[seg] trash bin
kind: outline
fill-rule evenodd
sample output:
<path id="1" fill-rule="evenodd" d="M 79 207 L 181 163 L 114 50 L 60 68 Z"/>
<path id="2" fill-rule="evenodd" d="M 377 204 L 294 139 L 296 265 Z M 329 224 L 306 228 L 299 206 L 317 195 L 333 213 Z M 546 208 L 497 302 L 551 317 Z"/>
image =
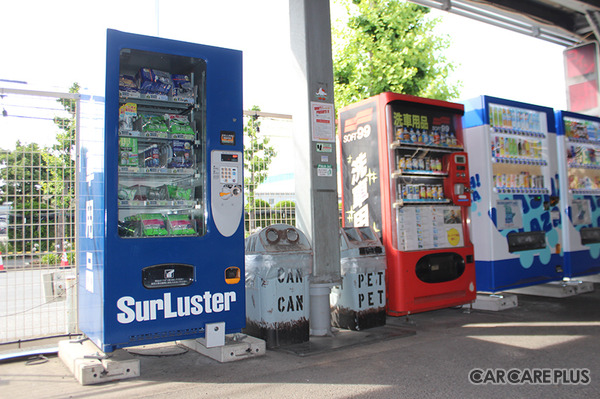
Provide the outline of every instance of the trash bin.
<path id="1" fill-rule="evenodd" d="M 384 248 L 374 232 L 370 227 L 340 228 L 341 264 L 342 284 L 333 287 L 330 296 L 332 323 L 335 327 L 353 330 L 361 330 L 386 324 L 386 314 L 385 310 L 386 302 L 385 277 L 386 261 Z"/>
<path id="2" fill-rule="evenodd" d="M 309 320 L 310 310 L 309 276 L 312 270 L 313 256 L 309 241 L 303 233 L 291 225 L 283 224 L 273 224 L 246 238 L 246 324 L 245 333 L 261 339 L 265 340 L 267 348 L 271 348 L 309 341 Z"/>

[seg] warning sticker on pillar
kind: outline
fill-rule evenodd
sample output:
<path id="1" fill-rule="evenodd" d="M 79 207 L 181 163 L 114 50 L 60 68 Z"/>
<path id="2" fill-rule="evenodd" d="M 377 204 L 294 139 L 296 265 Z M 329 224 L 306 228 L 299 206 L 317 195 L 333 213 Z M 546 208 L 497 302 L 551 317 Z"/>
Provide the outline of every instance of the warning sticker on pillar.
<path id="1" fill-rule="evenodd" d="M 320 143 L 316 143 L 316 151 L 319 152 L 328 153 L 332 153 L 333 151 L 333 146 L 332 144 Z"/>
<path id="2" fill-rule="evenodd" d="M 317 167 L 317 176 L 322 177 L 332 177 L 333 175 L 333 168 L 331 164 L 318 164 Z"/>
<path id="3" fill-rule="evenodd" d="M 311 102 L 311 115 L 312 139 L 313 141 L 328 142 L 334 142 L 335 138 L 335 125 L 334 120 L 335 116 L 333 103 Z"/>

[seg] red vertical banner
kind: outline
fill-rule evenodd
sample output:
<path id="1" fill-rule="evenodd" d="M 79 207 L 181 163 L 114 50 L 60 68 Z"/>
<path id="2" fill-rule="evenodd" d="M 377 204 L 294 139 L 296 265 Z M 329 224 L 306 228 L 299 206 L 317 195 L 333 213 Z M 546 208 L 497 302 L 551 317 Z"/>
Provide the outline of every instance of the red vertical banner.
<path id="1" fill-rule="evenodd" d="M 593 80 L 568 86 L 569 111 L 580 112 L 596 108 L 598 105 L 598 85 L 597 80 Z"/>
<path id="2" fill-rule="evenodd" d="M 589 43 L 579 47 L 566 50 L 565 53 L 566 68 L 567 78 L 570 78 L 587 75 L 592 73 L 596 74 L 596 61 L 597 57 L 595 43 Z"/>
<path id="3" fill-rule="evenodd" d="M 596 42 L 592 42 L 565 50 L 564 53 L 568 109 L 569 111 L 585 113 L 595 115 L 600 113 L 599 103 L 598 68 L 598 51 Z"/>

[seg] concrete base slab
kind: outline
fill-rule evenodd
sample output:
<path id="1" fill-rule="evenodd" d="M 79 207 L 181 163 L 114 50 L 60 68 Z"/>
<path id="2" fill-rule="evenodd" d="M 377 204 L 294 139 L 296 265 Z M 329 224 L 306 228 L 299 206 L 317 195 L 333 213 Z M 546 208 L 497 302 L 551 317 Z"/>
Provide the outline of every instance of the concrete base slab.
<path id="1" fill-rule="evenodd" d="M 266 354 L 266 345 L 265 341 L 260 339 L 243 334 L 231 334 L 225 336 L 225 346 L 207 347 L 205 338 L 185 340 L 178 341 L 179 344 L 187 347 L 205 356 L 209 357 L 222 363 L 240 360 L 252 357 L 263 356 Z"/>
<path id="2" fill-rule="evenodd" d="M 66 340 L 59 342 L 59 357 L 71 372 L 81 385 L 88 385 L 136 377 L 140 376 L 140 362 L 130 354 L 123 350 L 117 350 L 109 355 L 107 355 L 103 352 L 89 340 L 84 340 L 72 341 Z"/>
<path id="3" fill-rule="evenodd" d="M 413 336 L 417 333 L 414 330 L 393 325 L 394 323 L 404 324 L 405 317 L 400 318 L 388 318 L 385 326 L 371 328 L 364 330 L 358 331 L 339 329 L 332 329 L 332 335 L 325 337 L 311 336 L 309 342 L 294 344 L 287 346 L 283 346 L 273 349 L 276 351 L 291 353 L 302 357 L 326 353 L 337 350 L 348 350 L 355 346 L 360 346 L 393 339 Z"/>
<path id="4" fill-rule="evenodd" d="M 591 275 L 578 277 L 578 280 L 585 281 L 585 282 L 600 283 L 600 274 L 593 274 L 595 275 Z"/>
<path id="5" fill-rule="evenodd" d="M 472 309 L 490 311 L 500 311 L 518 307 L 518 298 L 516 294 L 504 293 L 478 293 L 475 301 L 472 305 Z M 465 305 L 462 307 L 469 307 L 469 305 Z"/>
<path id="6" fill-rule="evenodd" d="M 594 291 L 593 283 L 576 280 L 569 281 L 564 281 L 554 282 L 527 287 L 508 290 L 508 292 L 518 294 L 541 296 L 556 298 L 563 298 L 590 292 Z"/>

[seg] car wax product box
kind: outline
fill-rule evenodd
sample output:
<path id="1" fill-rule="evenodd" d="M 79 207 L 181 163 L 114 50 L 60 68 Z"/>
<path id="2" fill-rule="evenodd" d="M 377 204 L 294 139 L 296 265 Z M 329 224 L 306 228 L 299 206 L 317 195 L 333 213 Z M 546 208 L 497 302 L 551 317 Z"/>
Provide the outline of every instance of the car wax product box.
<path id="1" fill-rule="evenodd" d="M 133 137 L 119 137 L 119 166 L 138 167 L 138 145 L 137 138 Z"/>

